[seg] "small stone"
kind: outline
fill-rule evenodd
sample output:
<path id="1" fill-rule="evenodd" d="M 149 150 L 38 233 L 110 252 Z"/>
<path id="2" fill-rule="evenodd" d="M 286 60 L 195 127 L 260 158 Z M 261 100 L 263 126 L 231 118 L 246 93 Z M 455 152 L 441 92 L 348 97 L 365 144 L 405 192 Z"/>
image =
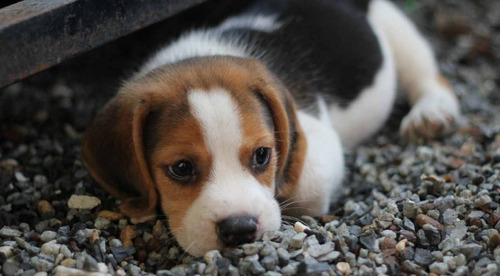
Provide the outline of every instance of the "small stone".
<path id="1" fill-rule="evenodd" d="M 68 206 L 69 208 L 80 209 L 91 209 L 101 204 L 101 202 L 99 198 L 93 196 L 77 195 L 73 194 L 68 201 Z"/>
<path id="2" fill-rule="evenodd" d="M 482 246 L 477 244 L 471 243 L 469 244 L 464 244 L 460 245 L 455 249 L 459 250 L 457 251 L 463 254 L 469 258 L 473 258 L 479 256 L 480 253 L 482 249 Z"/>
<path id="3" fill-rule="evenodd" d="M 373 252 L 375 251 L 376 241 L 377 236 L 375 232 L 374 231 L 370 229 L 362 233 L 362 234 L 360 237 L 360 243 L 371 252 Z"/>
<path id="4" fill-rule="evenodd" d="M 431 264 L 434 260 L 434 258 L 430 251 L 425 249 L 417 248 L 415 252 L 414 261 L 418 264 L 425 266 L 427 266 Z"/>
<path id="5" fill-rule="evenodd" d="M 396 245 L 395 249 L 398 253 L 406 249 L 406 247 L 407 239 L 402 239 L 404 240 L 399 241 Z"/>
<path id="6" fill-rule="evenodd" d="M 430 224 L 425 224 L 423 227 L 425 234 L 431 245 L 436 245 L 440 243 L 441 241 L 441 235 L 437 228 Z"/>
<path id="7" fill-rule="evenodd" d="M 290 246 L 294 248 L 302 248 L 304 240 L 305 239 L 307 235 L 305 233 L 301 232 L 293 236 L 290 242 Z"/>
<path id="8" fill-rule="evenodd" d="M 53 231 L 44 231 L 40 236 L 40 240 L 45 243 L 53 240 L 56 239 L 57 235 L 57 233 Z"/>
<path id="9" fill-rule="evenodd" d="M 426 224 L 430 224 L 439 230 L 443 230 L 444 228 L 442 224 L 432 218 L 428 216 L 423 214 L 419 214 L 416 219 L 417 223 L 420 227 L 422 227 Z"/>
<path id="10" fill-rule="evenodd" d="M 7 226 L 5 226 L 0 229 L 0 237 L 5 238 L 9 238 L 20 237 L 22 234 L 22 232 L 11 228 Z"/>
<path id="11" fill-rule="evenodd" d="M 97 217 L 94 223 L 94 227 L 98 229 L 106 229 L 110 226 L 111 222 L 106 218 L 101 217 Z"/>
<path id="12" fill-rule="evenodd" d="M 305 231 L 303 230 L 309 229 L 310 229 L 310 228 L 298 221 L 294 224 L 294 229 L 296 233 L 301 233 Z"/>
<path id="13" fill-rule="evenodd" d="M 92 229 L 90 235 L 89 240 L 91 245 L 93 245 L 99 238 L 99 230 L 95 229 Z"/>
<path id="14" fill-rule="evenodd" d="M 99 218 L 103 218 L 113 222 L 120 220 L 123 216 L 123 214 L 115 212 L 114 212 L 107 210 L 102 210 L 104 211 L 100 211 L 97 216 Z"/>
<path id="15" fill-rule="evenodd" d="M 152 233 L 154 237 L 159 238 L 163 233 L 163 223 L 159 220 L 157 220 L 153 228 L 153 229 Z"/>
<path id="16" fill-rule="evenodd" d="M 458 212 L 456 210 L 452 209 L 447 209 L 449 210 L 444 211 L 443 216 L 443 221 L 445 225 L 449 225 L 453 223 L 457 220 L 458 216 Z"/>
<path id="17" fill-rule="evenodd" d="M 494 250 L 499 244 L 500 246 L 500 236 L 497 232 L 496 234 L 494 234 L 489 238 L 488 245 L 491 250 Z"/>
<path id="18" fill-rule="evenodd" d="M 320 262 L 327 262 L 329 263 L 335 260 L 340 256 L 340 252 L 338 251 L 332 251 L 328 253 L 317 258 L 319 259 L 316 259 Z"/>
<path id="19" fill-rule="evenodd" d="M 45 256 L 46 254 L 41 254 L 41 256 L 35 256 L 31 258 L 30 263 L 37 271 L 43 271 L 47 272 L 51 270 L 54 267 L 53 258 L 51 262 L 51 260 Z"/>
<path id="20" fill-rule="evenodd" d="M 276 251 L 277 253 L 280 266 L 286 266 L 289 262 L 290 256 L 289 252 L 285 249 L 281 248 L 278 248 Z"/>
<path id="21" fill-rule="evenodd" d="M 446 274 L 448 271 L 448 264 L 441 262 L 435 262 L 429 266 L 430 272 L 433 273 L 441 275 L 442 274 Z"/>
<path id="22" fill-rule="evenodd" d="M 17 181 L 24 183 L 24 182 L 28 182 L 30 179 L 24 176 L 22 172 L 18 171 L 15 173 L 15 177 Z"/>
<path id="23" fill-rule="evenodd" d="M 13 248 L 14 247 L 8 246 L 1 246 L 0 249 L 0 259 L 5 258 L 9 258 L 13 256 L 14 255 Z M 3 257 L 1 256 L 2 254 L 3 256 Z"/>
<path id="24" fill-rule="evenodd" d="M 129 247 L 133 246 L 132 238 L 133 240 L 136 236 L 137 235 L 135 230 L 134 230 L 133 226 L 129 225 L 127 225 L 127 226 L 123 228 L 120 234 L 120 238 L 122 242 L 124 247 Z"/>
<path id="25" fill-rule="evenodd" d="M 474 201 L 474 206 L 477 207 L 481 207 L 488 204 L 492 202 L 492 200 L 490 196 L 486 195 L 482 195 Z"/>
<path id="26" fill-rule="evenodd" d="M 412 200 L 408 200 L 403 203 L 403 212 L 404 216 L 410 218 L 414 218 L 417 216 L 417 212 L 418 208 L 415 202 L 411 201 Z"/>
<path id="27" fill-rule="evenodd" d="M 52 206 L 48 201 L 44 200 L 39 200 L 36 204 L 36 205 L 38 212 L 42 218 L 49 218 L 54 216 L 55 212 L 54 208 Z"/>
<path id="28" fill-rule="evenodd" d="M 263 245 L 263 244 L 259 242 L 254 242 L 256 243 L 246 244 L 245 244 L 242 246 L 245 254 L 248 255 L 253 255 L 258 254 L 261 249 L 262 249 Z"/>
<path id="29" fill-rule="evenodd" d="M 3 274 L 7 276 L 11 276 L 15 275 L 15 274 L 19 269 L 18 265 L 12 262 L 8 261 L 5 261 L 2 266 L 2 270 Z"/>
<path id="30" fill-rule="evenodd" d="M 61 261 L 60 265 L 67 267 L 75 267 L 76 265 L 76 260 L 69 258 L 67 259 L 65 259 Z"/>
<path id="31" fill-rule="evenodd" d="M 122 247 L 122 243 L 121 240 L 117 239 L 113 239 L 109 242 L 109 246 L 112 247 Z"/>
<path id="32" fill-rule="evenodd" d="M 219 251 L 217 250 L 210 250 L 212 251 L 208 251 L 204 256 L 204 261 L 209 265 L 213 263 L 216 263 L 217 260 L 222 257 Z"/>
<path id="33" fill-rule="evenodd" d="M 9 158 L 0 161 L 0 167 L 3 168 L 11 168 L 18 167 L 19 165 L 19 164 L 15 159 Z"/>
<path id="34" fill-rule="evenodd" d="M 132 247 L 110 247 L 110 250 L 113 255 L 115 259 L 118 263 L 122 262 L 122 261 L 136 253 L 136 250 Z"/>
<path id="35" fill-rule="evenodd" d="M 415 231 L 415 227 L 413 222 L 409 219 L 406 217 L 405 216 L 403 223 L 403 227 L 408 230 L 413 232 Z"/>
<path id="36" fill-rule="evenodd" d="M 302 262 L 299 264 L 298 271 L 299 275 L 321 275 L 326 272 L 328 276 L 331 271 L 331 269 L 328 263 L 310 263 Z"/>
<path id="37" fill-rule="evenodd" d="M 336 268 L 339 272 L 345 275 L 349 275 L 351 271 L 351 267 L 350 267 L 349 263 L 345 262 L 339 262 L 338 264 L 337 262 Z"/>
<path id="38" fill-rule="evenodd" d="M 454 276 L 465 276 L 470 274 L 469 270 L 467 266 L 458 266 L 453 275 Z"/>
<path id="39" fill-rule="evenodd" d="M 59 252 L 61 245 L 56 243 L 55 239 L 54 241 L 53 239 L 52 241 L 45 243 L 41 246 L 41 252 L 45 254 L 52 255 L 56 256 L 55 255 L 59 254 Z"/>
<path id="40" fill-rule="evenodd" d="M 275 269 L 275 268 L 278 264 L 278 258 L 276 254 L 270 254 L 272 255 L 265 256 L 260 262 L 265 269 L 269 271 L 271 271 Z"/>
<path id="41" fill-rule="evenodd" d="M 61 245 L 60 249 L 60 253 L 66 258 L 70 258 L 74 255 L 73 254 L 66 245 Z"/>
<path id="42" fill-rule="evenodd" d="M 329 242 L 322 245 L 319 245 L 319 244 L 309 247 L 308 247 L 307 251 L 310 256 L 314 258 L 318 258 L 335 250 L 335 246 L 333 242 Z"/>

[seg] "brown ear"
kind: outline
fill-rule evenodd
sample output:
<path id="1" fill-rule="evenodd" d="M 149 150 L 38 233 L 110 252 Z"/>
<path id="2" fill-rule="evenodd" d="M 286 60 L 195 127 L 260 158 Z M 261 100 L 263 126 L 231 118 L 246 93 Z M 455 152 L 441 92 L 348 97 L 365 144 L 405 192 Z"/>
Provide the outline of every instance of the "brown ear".
<path id="1" fill-rule="evenodd" d="M 275 139 L 277 143 L 278 159 L 278 165 L 277 176 L 283 174 L 286 183 L 290 175 L 287 171 L 291 164 L 290 162 L 295 162 L 297 157 L 302 165 L 302 156 L 294 156 L 297 152 L 297 146 L 300 146 L 300 150 L 305 153 L 305 149 L 306 145 L 303 133 L 297 118 L 296 107 L 290 93 L 281 81 L 270 72 L 259 61 L 251 61 L 250 64 L 254 68 L 253 72 L 257 72 L 259 76 L 260 82 L 257 90 L 270 109 L 274 124 L 275 130 Z M 300 174 L 302 166 L 296 168 Z"/>
<path id="2" fill-rule="evenodd" d="M 105 106 L 96 119 L 88 128 L 83 137 L 82 153 L 84 162 L 94 179 L 108 191 L 125 201 L 120 208 L 124 214 L 136 220 L 140 220 L 154 214 L 157 201 L 157 196 L 153 180 L 150 174 L 145 157 L 143 138 L 143 128 L 148 115 L 152 112 L 154 106 L 152 97 L 148 97 L 146 93 L 142 93 L 142 97 L 134 96 L 132 91 L 122 91 Z"/>
<path id="3" fill-rule="evenodd" d="M 259 87 L 258 91 L 270 109 L 273 118 L 275 130 L 275 139 L 277 143 L 278 159 L 278 168 L 276 173 L 277 179 L 277 188 L 279 195 L 283 197 L 289 195 L 297 187 L 302 171 L 307 149 L 307 143 L 302 129 L 298 120 L 295 103 L 289 91 L 280 80 L 271 73 L 259 62 L 253 61 L 252 66 L 256 67 L 254 72 L 263 72 L 260 76 L 262 87 Z"/>

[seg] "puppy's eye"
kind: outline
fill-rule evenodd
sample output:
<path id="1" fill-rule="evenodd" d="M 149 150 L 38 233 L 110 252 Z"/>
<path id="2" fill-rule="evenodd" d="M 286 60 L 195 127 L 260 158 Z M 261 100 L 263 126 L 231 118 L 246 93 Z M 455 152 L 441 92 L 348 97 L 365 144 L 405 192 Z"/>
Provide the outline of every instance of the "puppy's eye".
<path id="1" fill-rule="evenodd" d="M 189 161 L 185 160 L 181 160 L 175 164 L 168 167 L 166 171 L 167 171 L 168 176 L 174 180 L 184 183 L 186 183 L 190 181 L 194 178 L 195 172 L 194 165 Z"/>
<path id="2" fill-rule="evenodd" d="M 252 158 L 251 165 L 253 170 L 258 173 L 262 172 L 266 169 L 269 162 L 271 153 L 271 149 L 262 147 L 254 151 Z"/>

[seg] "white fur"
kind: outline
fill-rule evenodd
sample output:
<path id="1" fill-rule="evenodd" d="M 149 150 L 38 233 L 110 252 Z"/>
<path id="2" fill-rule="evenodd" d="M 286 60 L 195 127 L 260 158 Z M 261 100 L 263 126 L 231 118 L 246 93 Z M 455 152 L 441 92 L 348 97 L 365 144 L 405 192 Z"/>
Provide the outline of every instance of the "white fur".
<path id="1" fill-rule="evenodd" d="M 354 101 L 350 103 L 347 108 L 342 108 L 335 104 L 330 105 L 330 113 L 333 126 L 337 131 L 342 140 L 342 144 L 345 149 L 351 149 L 360 142 L 376 132 L 383 124 L 390 113 L 393 105 L 396 93 L 396 74 L 393 57 L 391 53 L 391 48 L 383 32 L 380 31 L 377 26 L 370 21 L 370 23 L 379 41 L 380 46 L 382 50 L 383 62 L 382 67 L 376 75 L 372 85 L 364 89 Z"/>
<path id="2" fill-rule="evenodd" d="M 337 134 L 331 126 L 326 107 L 323 100 L 319 97 L 318 102 L 320 109 L 320 114 L 319 119 L 304 112 L 298 110 L 298 118 L 307 140 L 307 152 L 298 188 L 291 197 L 290 201 L 295 203 L 286 208 L 284 212 L 291 215 L 296 215 L 303 214 L 315 216 L 324 214 L 328 212 L 332 196 L 332 192 L 338 189 L 342 183 L 344 172 L 344 161 L 342 148 L 340 140 Z"/>
<path id="3" fill-rule="evenodd" d="M 441 126 L 444 133 L 450 130 L 453 121 L 457 121 L 460 115 L 458 100 L 449 88 L 438 82 L 439 70 L 431 47 L 408 18 L 390 2 L 385 0 L 373 0 L 370 6 L 369 15 L 370 21 L 385 34 L 391 46 L 400 80 L 406 92 L 409 102 L 413 106 L 410 112 L 403 120 L 400 128 L 402 133 L 407 133 L 414 136 L 426 129 L 425 120 L 430 121 Z M 406 137 L 412 139 L 418 137 Z"/>
<path id="4" fill-rule="evenodd" d="M 212 157 L 212 167 L 208 181 L 204 184 L 201 194 L 187 211 L 183 224 L 185 231 L 179 234 L 178 239 L 179 243 L 193 255 L 199 256 L 212 249 L 223 249 L 222 245 L 218 240 L 216 230 L 216 222 L 232 216 L 249 215 L 255 217 L 259 220 L 257 237 L 261 237 L 265 231 L 278 230 L 281 222 L 279 206 L 274 197 L 274 187 L 268 187 L 261 184 L 239 160 L 239 154 L 243 139 L 239 109 L 227 92 L 219 89 L 208 91 L 191 91 L 188 96 L 190 110 L 202 127 L 204 140 Z"/>
<path id="5" fill-rule="evenodd" d="M 277 22 L 277 15 L 239 15 L 241 16 L 236 16 L 229 18 L 222 23 L 216 30 L 223 31 L 235 28 L 246 28 L 259 31 L 266 32 L 272 32 L 280 28 L 283 25 L 279 22 Z"/>
<path id="6" fill-rule="evenodd" d="M 177 40 L 155 54 L 139 71 L 134 77 L 137 78 L 142 76 L 155 69 L 170 63 L 174 63 L 189 58 L 206 56 L 225 55 L 239 57 L 250 57 L 249 53 L 252 49 L 252 45 L 243 44 L 237 39 L 230 40 L 221 38 L 222 32 L 232 28 L 246 28 L 266 32 L 271 32 L 280 28 L 282 24 L 276 21 L 276 15 L 239 15 L 227 19 L 217 27 L 204 30 L 197 30 L 189 32 L 183 35 Z"/>

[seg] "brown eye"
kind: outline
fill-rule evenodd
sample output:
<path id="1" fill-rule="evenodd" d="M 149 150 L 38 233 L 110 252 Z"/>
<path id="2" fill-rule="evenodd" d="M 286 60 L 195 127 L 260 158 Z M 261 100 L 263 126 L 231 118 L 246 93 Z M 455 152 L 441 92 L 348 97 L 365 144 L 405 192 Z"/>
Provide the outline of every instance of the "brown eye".
<path id="1" fill-rule="evenodd" d="M 256 149 L 253 154 L 251 164 L 252 169 L 257 173 L 263 172 L 267 167 L 269 162 L 271 153 L 271 149 L 262 147 L 257 149 Z"/>
<path id="2" fill-rule="evenodd" d="M 174 180 L 182 183 L 186 183 L 192 181 L 190 180 L 194 179 L 195 173 L 194 165 L 189 161 L 185 160 L 181 160 L 175 164 L 167 167 L 166 171 L 169 177 Z"/>

